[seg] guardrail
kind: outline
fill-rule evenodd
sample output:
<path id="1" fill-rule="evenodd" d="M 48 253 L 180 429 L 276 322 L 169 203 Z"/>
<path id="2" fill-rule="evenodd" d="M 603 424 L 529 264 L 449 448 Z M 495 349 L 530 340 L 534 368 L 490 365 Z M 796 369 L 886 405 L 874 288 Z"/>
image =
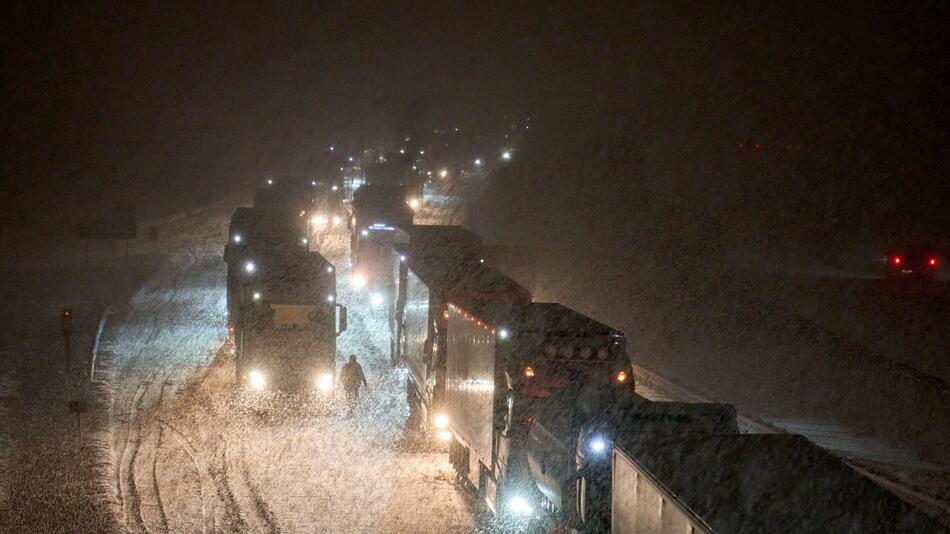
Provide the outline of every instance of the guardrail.
<path id="1" fill-rule="evenodd" d="M 90 382 L 95 382 L 95 368 L 99 345 L 101 336 L 108 317 L 116 313 L 116 309 L 109 305 L 103 312 L 98 324 L 97 329 L 92 348 L 90 362 L 90 373 L 89 378 Z"/>

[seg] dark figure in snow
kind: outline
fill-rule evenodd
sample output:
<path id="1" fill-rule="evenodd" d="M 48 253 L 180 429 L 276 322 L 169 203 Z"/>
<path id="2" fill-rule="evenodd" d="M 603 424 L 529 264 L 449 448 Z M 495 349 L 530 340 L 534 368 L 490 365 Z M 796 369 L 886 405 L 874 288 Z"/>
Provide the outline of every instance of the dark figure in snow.
<path id="1" fill-rule="evenodd" d="M 348 363 L 344 365 L 340 372 L 340 379 L 345 391 L 347 403 L 352 406 L 358 398 L 360 386 L 368 386 L 362 367 L 357 361 L 355 355 L 351 355 Z"/>

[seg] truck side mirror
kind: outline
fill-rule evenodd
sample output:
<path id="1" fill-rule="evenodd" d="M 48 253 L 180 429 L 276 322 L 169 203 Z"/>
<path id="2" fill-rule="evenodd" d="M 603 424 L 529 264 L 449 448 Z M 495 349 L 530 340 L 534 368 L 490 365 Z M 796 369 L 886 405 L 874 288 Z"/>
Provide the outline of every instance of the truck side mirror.
<path id="1" fill-rule="evenodd" d="M 339 329 L 336 333 L 336 335 L 340 335 L 347 330 L 348 323 L 347 314 L 347 307 L 336 303 L 336 307 L 339 308 Z"/>

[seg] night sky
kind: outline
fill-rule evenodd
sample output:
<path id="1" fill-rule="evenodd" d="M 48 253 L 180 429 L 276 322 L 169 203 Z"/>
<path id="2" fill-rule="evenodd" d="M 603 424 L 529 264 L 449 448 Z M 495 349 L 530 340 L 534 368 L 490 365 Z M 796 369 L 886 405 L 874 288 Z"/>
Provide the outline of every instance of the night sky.
<path id="1" fill-rule="evenodd" d="M 584 178 L 660 206 L 653 216 L 666 221 L 695 204 L 694 216 L 718 218 L 723 225 L 755 223 L 776 232 L 805 227 L 805 234 L 836 228 L 872 227 L 876 233 L 919 231 L 946 235 L 948 227 L 946 56 L 947 4 L 884 7 L 867 5 L 693 5 L 662 2 L 621 5 L 471 3 L 457 6 L 287 2 L 272 6 L 204 3 L 83 4 L 16 2 L 3 6 L 2 59 L 3 201 L 12 219 L 39 229 L 60 226 L 115 200 L 136 202 L 144 218 L 213 199 L 229 188 L 246 187 L 266 173 L 309 173 L 320 167 L 321 149 L 331 142 L 356 147 L 449 124 L 486 130 L 503 116 L 534 116 L 540 126 L 528 145 L 554 154 L 556 168 L 582 167 L 624 154 L 614 173 Z M 546 188 L 570 195 L 578 178 L 547 176 Z M 533 180 L 537 170 L 524 168 L 522 180 Z"/>

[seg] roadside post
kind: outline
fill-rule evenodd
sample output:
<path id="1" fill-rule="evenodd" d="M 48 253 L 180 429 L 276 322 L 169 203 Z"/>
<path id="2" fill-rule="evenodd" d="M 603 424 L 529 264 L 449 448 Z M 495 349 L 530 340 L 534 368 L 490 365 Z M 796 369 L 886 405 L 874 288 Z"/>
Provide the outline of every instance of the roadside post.
<path id="1" fill-rule="evenodd" d="M 70 362 L 71 354 L 70 338 L 73 331 L 73 308 L 65 307 L 61 309 L 61 331 L 64 338 L 65 348 L 65 361 L 68 366 Z"/>

